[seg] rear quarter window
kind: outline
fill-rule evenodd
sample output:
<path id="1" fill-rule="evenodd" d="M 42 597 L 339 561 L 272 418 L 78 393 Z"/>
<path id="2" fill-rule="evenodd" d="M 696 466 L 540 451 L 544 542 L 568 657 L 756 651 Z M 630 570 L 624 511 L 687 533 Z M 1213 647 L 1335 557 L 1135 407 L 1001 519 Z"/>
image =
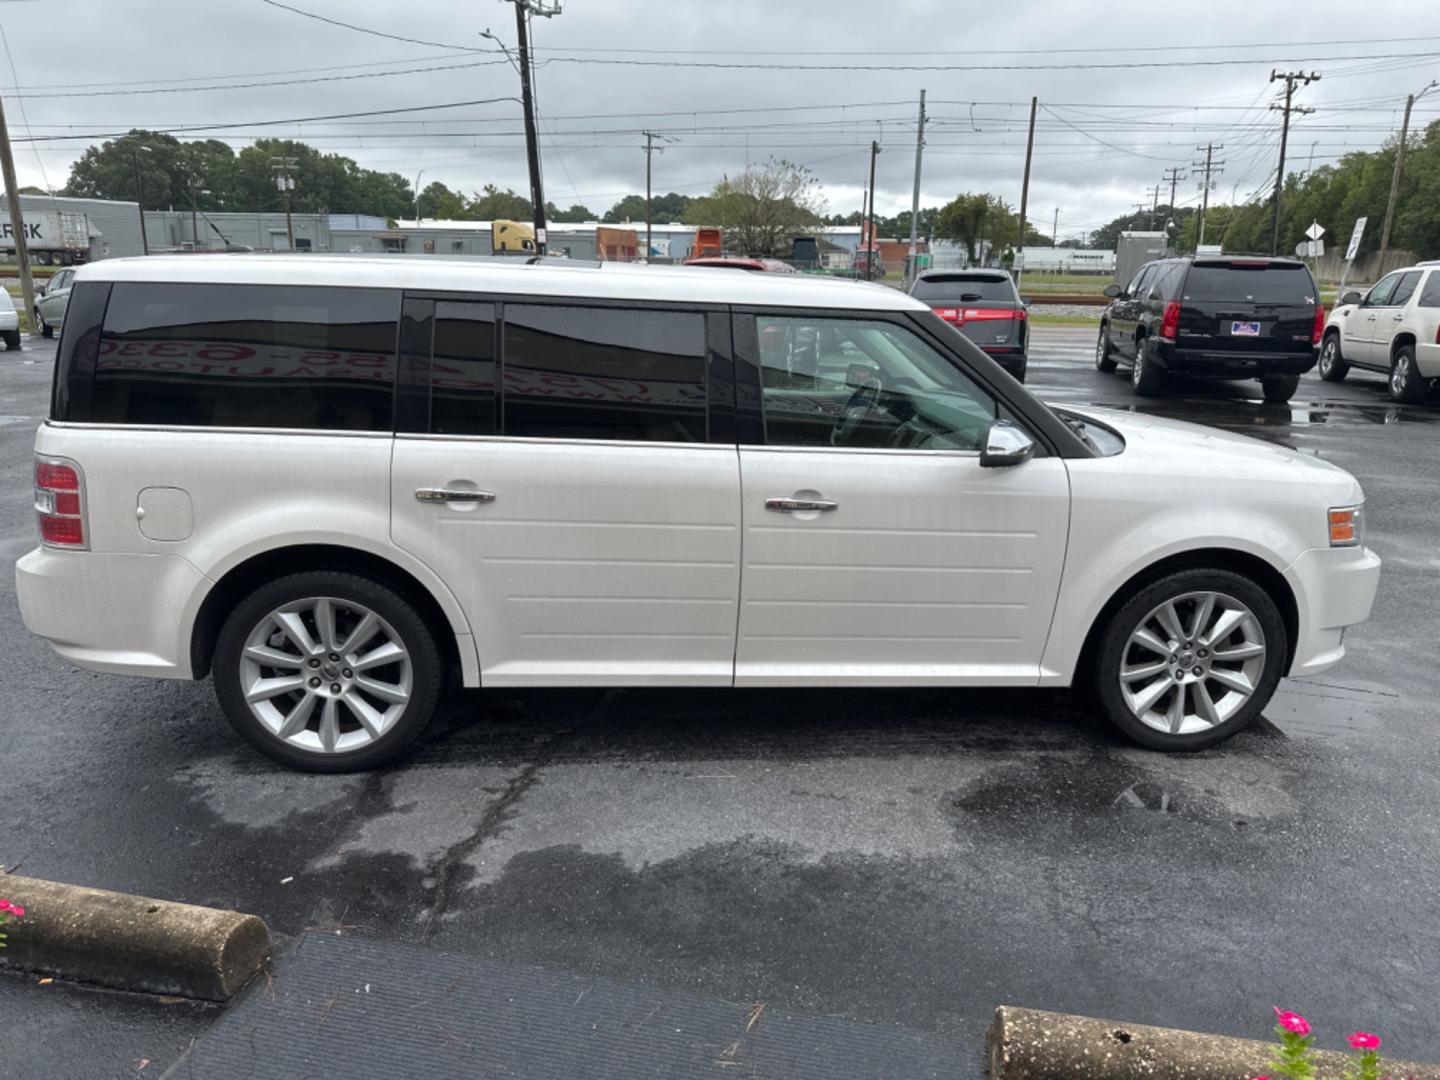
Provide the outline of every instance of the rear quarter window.
<path id="1" fill-rule="evenodd" d="M 96 356 L 90 420 L 102 423 L 375 431 L 391 431 L 400 293 L 387 290 L 296 286 L 118 283 L 112 285 Z"/>
<path id="2" fill-rule="evenodd" d="M 1440 270 L 1430 272 L 1423 287 L 1418 303 L 1419 307 L 1434 308 L 1440 308 Z"/>
<path id="3" fill-rule="evenodd" d="M 1184 283 L 1183 299 L 1193 302 L 1233 302 L 1303 304 L 1316 302 L 1316 288 L 1307 268 L 1298 264 L 1289 264 L 1248 266 L 1243 264 L 1197 264 L 1192 265 Z"/>
<path id="4" fill-rule="evenodd" d="M 1009 278 L 975 274 L 948 274 L 917 279 L 911 295 L 924 302 L 952 303 L 990 301 L 1014 303 L 1016 298 L 1015 290 Z"/>

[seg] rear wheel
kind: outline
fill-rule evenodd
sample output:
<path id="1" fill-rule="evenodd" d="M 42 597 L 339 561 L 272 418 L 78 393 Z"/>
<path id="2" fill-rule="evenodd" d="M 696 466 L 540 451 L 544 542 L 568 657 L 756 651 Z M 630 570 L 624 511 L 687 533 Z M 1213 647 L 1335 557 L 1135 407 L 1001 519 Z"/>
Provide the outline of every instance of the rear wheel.
<path id="1" fill-rule="evenodd" d="M 1339 332 L 1333 331 L 1325 336 L 1321 349 L 1318 365 L 1319 374 L 1325 381 L 1338 383 L 1344 380 L 1349 370 L 1349 365 L 1342 357 Z"/>
<path id="2" fill-rule="evenodd" d="M 21 336 L 19 330 L 13 331 L 6 331 L 3 336 L 7 350 L 14 351 L 19 351 L 22 347 Z"/>
<path id="3" fill-rule="evenodd" d="M 1299 387 L 1299 376 L 1265 376 L 1260 379 L 1262 388 L 1263 400 L 1267 403 L 1285 403 L 1289 401 Z"/>
<path id="4" fill-rule="evenodd" d="M 1112 352 L 1109 336 L 1109 329 L 1108 324 L 1102 324 L 1099 331 L 1096 349 L 1095 366 L 1098 371 L 1108 374 L 1115 372 L 1117 364 Z"/>
<path id="5" fill-rule="evenodd" d="M 36 307 L 33 312 L 35 324 L 44 338 L 52 338 L 54 334 L 54 329 L 46 323 L 42 316 L 38 307 Z"/>
<path id="6" fill-rule="evenodd" d="M 267 756 L 292 767 L 313 772 L 346 772 L 374 767 L 395 758 L 421 734 L 434 714 L 444 673 L 435 638 L 421 615 L 409 601 L 379 582 L 353 573 L 316 571 L 293 574 L 253 591 L 228 617 L 218 637 L 213 665 L 216 694 L 227 717 L 242 737 Z"/>
<path id="7" fill-rule="evenodd" d="M 1136 357 L 1131 375 L 1132 389 L 1139 396 L 1159 396 L 1164 390 L 1165 373 L 1155 362 L 1148 337 L 1136 342 Z"/>
<path id="8" fill-rule="evenodd" d="M 1426 397 L 1429 389 L 1429 380 L 1422 378 L 1416 366 L 1414 346 L 1405 345 L 1395 351 L 1389 383 L 1389 393 L 1394 400 L 1404 403 L 1418 403 Z"/>
<path id="9" fill-rule="evenodd" d="M 1104 630 L 1097 655 L 1096 686 L 1100 702 L 1111 721 L 1137 743 L 1158 750 L 1196 750 L 1221 742 L 1249 725 L 1268 703 L 1282 674 L 1288 645 L 1284 622 L 1272 597 L 1252 580 L 1233 571 L 1194 569 L 1171 574 L 1138 590 L 1113 616 Z"/>

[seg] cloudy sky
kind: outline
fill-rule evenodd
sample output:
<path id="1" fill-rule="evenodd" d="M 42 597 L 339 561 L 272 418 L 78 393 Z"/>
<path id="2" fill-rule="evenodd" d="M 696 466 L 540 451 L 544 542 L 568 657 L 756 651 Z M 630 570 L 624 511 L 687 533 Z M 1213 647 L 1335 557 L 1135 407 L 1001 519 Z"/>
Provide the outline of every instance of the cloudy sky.
<path id="1" fill-rule="evenodd" d="M 871 139 L 880 141 L 877 209 L 888 213 L 910 206 L 918 94 L 927 90 L 929 116 L 921 204 L 941 204 L 962 190 L 989 190 L 1018 205 L 1030 98 L 1040 99 L 1029 216 L 1048 232 L 1057 207 L 1061 237 L 1087 230 L 1133 208 L 1173 165 L 1190 174 L 1199 144 L 1221 143 L 1215 196 L 1222 201 L 1262 193 L 1272 178 L 1279 134 L 1270 69 L 1317 71 L 1323 80 L 1300 90 L 1296 100 L 1316 109 L 1292 126 L 1289 163 L 1298 171 L 1377 144 L 1398 128 L 1405 95 L 1440 77 L 1440 4 L 1406 0 L 1289 4 L 1220 0 L 1188 5 L 1053 2 L 967 3 L 948 0 L 565 0 L 560 16 L 534 21 L 546 197 L 562 207 L 578 201 L 599 212 L 644 185 L 643 129 L 664 137 L 665 152 L 654 157 L 656 190 L 703 194 L 719 177 L 774 154 L 807 164 L 819 176 L 830 212 L 859 210 Z M 518 96 L 518 77 L 481 32 L 488 28 L 513 47 L 516 27 L 506 0 L 285 0 L 288 7 L 357 27 L 334 25 L 263 0 L 4 0 L 0 17 L 9 56 L 0 56 L 0 79 L 13 138 L 15 158 L 21 184 L 60 187 L 86 141 L 58 137 L 190 125 L 233 125 L 201 132 L 244 146 L 254 135 L 292 135 L 374 167 L 472 192 L 487 183 L 526 191 L 522 128 L 515 103 L 453 104 Z M 1415 108 L 1420 125 L 1440 117 L 1439 90 Z M 1176 202 L 1199 201 L 1194 176 L 1179 180 Z"/>

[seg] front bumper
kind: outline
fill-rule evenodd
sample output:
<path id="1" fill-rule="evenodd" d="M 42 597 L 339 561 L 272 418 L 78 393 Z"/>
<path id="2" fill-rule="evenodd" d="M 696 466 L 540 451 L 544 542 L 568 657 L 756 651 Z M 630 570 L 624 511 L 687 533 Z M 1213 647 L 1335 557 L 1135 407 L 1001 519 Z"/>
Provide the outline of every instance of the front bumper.
<path id="1" fill-rule="evenodd" d="M 207 580 L 192 564 L 179 556 L 70 551 L 38 547 L 16 561 L 16 589 L 23 622 L 29 631 L 47 640 L 61 657 L 80 667 L 99 672 L 175 678 L 192 678 L 188 630 L 178 625 L 177 613 L 188 610 L 192 598 Z"/>
<path id="2" fill-rule="evenodd" d="M 1381 561 L 1377 554 L 1365 547 L 1311 549 L 1305 552 L 1284 572 L 1297 599 L 1298 630 L 1293 659 L 1288 674 L 1292 676 L 1309 675 L 1328 670 L 1344 656 L 1343 630 L 1369 618 L 1378 585 Z"/>
<path id="3" fill-rule="evenodd" d="M 1013 376 L 1022 381 L 1027 367 L 1027 353 L 1025 347 L 999 346 L 994 345 L 988 346 L 983 345 L 978 346 L 992 359 Z"/>
<path id="4" fill-rule="evenodd" d="M 1254 378 L 1266 375 L 1303 375 L 1315 366 L 1318 356 L 1317 350 L 1312 347 L 1302 352 L 1237 352 L 1188 349 L 1174 344 L 1162 343 L 1157 351 L 1160 366 L 1170 372 L 1181 375 L 1230 379 Z"/>

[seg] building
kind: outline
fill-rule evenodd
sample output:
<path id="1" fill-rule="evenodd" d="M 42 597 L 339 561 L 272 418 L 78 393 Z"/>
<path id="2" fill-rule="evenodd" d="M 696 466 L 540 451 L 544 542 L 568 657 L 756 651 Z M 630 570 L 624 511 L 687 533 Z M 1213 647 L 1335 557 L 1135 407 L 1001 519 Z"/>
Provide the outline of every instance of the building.
<path id="1" fill-rule="evenodd" d="M 22 212 L 54 211 L 85 214 L 89 222 L 91 237 L 90 259 L 143 254 L 138 203 L 58 196 L 21 194 L 19 198 Z M 8 200 L 0 193 L 0 205 L 8 216 Z"/>

